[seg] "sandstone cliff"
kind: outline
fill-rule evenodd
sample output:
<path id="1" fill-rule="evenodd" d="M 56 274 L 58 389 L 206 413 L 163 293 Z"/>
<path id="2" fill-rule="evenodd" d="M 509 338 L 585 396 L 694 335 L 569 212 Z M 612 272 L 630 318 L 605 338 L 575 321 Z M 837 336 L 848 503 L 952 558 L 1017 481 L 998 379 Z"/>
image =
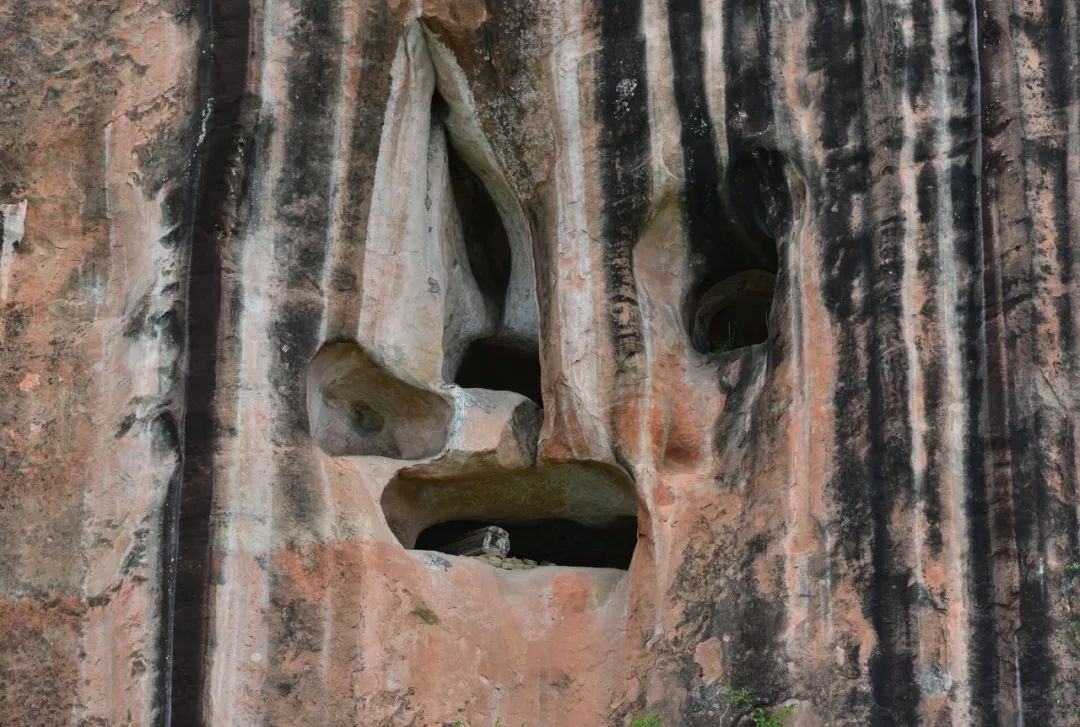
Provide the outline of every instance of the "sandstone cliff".
<path id="1" fill-rule="evenodd" d="M 667 725 L 745 725 L 748 711 L 729 691 L 746 687 L 761 708 L 793 707 L 787 725 L 1051 725 L 1080 723 L 1080 532 L 1077 521 L 1080 192 L 1080 7 L 1075 0 L 414 0 L 5 0 L 0 18 L 0 725 L 622 725 L 655 714 Z M 506 529 L 510 558 L 451 555 L 448 545 L 479 524 Z"/>

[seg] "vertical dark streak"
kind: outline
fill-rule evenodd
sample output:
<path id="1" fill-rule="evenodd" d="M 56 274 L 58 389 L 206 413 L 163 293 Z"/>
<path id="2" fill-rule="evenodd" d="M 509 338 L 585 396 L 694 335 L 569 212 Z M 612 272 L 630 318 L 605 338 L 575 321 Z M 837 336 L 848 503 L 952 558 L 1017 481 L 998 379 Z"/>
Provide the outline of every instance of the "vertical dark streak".
<path id="1" fill-rule="evenodd" d="M 870 720 L 873 725 L 917 725 L 920 694 L 915 678 L 913 612 L 921 595 L 911 585 L 910 569 L 893 538 L 894 511 L 909 508 L 913 501 L 913 472 L 911 466 L 912 434 L 906 397 L 908 372 L 902 351 L 890 342 L 902 339 L 899 323 L 902 312 L 898 282 L 902 277 L 903 255 L 901 229 L 891 225 L 877 229 L 877 234 L 863 240 L 863 264 L 868 273 L 866 320 L 866 380 L 868 385 L 866 415 L 869 446 L 865 454 L 870 486 L 872 536 L 870 553 L 871 573 L 863 604 L 878 640 L 869 661 L 869 677 L 875 708 Z"/>
<path id="2" fill-rule="evenodd" d="M 903 257 L 914 257 L 918 284 L 932 292 L 938 284 L 936 273 L 942 268 L 936 240 L 947 237 L 946 228 L 953 221 L 942 219 L 940 192 L 949 189 L 948 171 L 950 156 L 937 160 L 937 144 L 941 135 L 950 140 L 949 132 L 941 133 L 935 120 L 928 119 L 923 123 L 915 122 L 914 165 L 921 168 L 916 177 L 917 218 L 906 222 L 917 229 L 915 246 L 902 248 Z M 942 434 L 945 409 L 942 405 L 944 346 L 919 346 L 918 357 L 921 364 L 922 387 L 915 395 L 923 398 L 922 415 L 926 425 L 925 436 L 911 431 L 911 438 L 922 436 L 926 461 L 921 488 L 912 494 L 913 517 L 925 516 L 927 526 L 925 541 L 932 554 L 939 555 L 943 543 L 941 533 L 941 474 Z M 936 9 L 927 0 L 916 0 L 911 6 L 912 30 L 905 48 L 905 83 L 911 109 L 938 107 L 934 63 L 935 52 L 933 26 Z M 935 296 L 931 294 L 913 325 L 916 344 L 924 335 L 918 328 L 924 324 L 930 328 L 926 335 L 941 337 L 942 320 Z M 927 593 L 920 596 L 914 606 L 917 611 L 933 612 L 932 594 Z M 911 421 L 910 409 L 906 417 Z M 908 402 L 909 409 L 916 403 Z"/>
<path id="3" fill-rule="evenodd" d="M 977 724 L 996 724 L 999 720 L 995 686 L 1000 678 L 997 666 L 999 658 L 994 623 L 993 545 L 988 494 L 991 484 L 984 436 L 992 432 L 989 422 L 1001 419 L 990 393 L 992 382 L 999 381 L 1001 374 L 990 352 L 988 313 L 994 309 L 999 296 L 990 260 L 994 259 L 992 239 L 985 234 L 985 229 L 992 225 L 989 188 L 983 165 L 988 120 L 983 113 L 984 83 L 988 73 L 981 47 L 980 17 L 985 11 L 982 0 L 971 0 L 971 45 L 975 58 L 974 108 L 976 141 L 974 146 L 975 234 L 970 240 L 969 261 L 973 281 L 963 305 L 965 320 L 965 360 L 980 362 L 975 372 L 968 374 L 965 388 L 971 408 L 965 428 L 966 458 L 965 507 L 968 523 L 968 594 L 970 602 L 969 635 L 969 669 L 971 689 L 970 714 Z"/>
<path id="4" fill-rule="evenodd" d="M 685 183 L 683 193 L 683 213 L 691 252 L 702 258 L 710 274 L 701 282 L 705 288 L 727 274 L 754 268 L 776 271 L 778 266 L 776 246 L 774 240 L 763 240 L 757 230 L 740 228 L 733 220 L 732 204 L 725 198 L 719 151 L 715 147 L 714 122 L 710 115 L 704 72 L 705 57 L 702 40 L 703 16 L 699 0 L 668 0 L 668 30 L 672 53 L 674 95 L 680 121 L 680 137 Z M 758 3 L 743 3 L 747 17 L 737 19 L 730 14 L 735 12 L 730 5 L 726 7 L 724 64 L 727 69 L 728 82 L 724 92 L 728 99 L 729 117 L 722 120 L 728 126 L 729 158 L 749 161 L 749 152 L 773 122 L 770 88 L 764 80 L 770 77 L 767 39 L 769 30 L 768 12 Z M 753 30 L 757 53 L 736 46 L 736 31 Z M 765 183 L 753 175 L 758 169 L 735 181 L 739 185 Z"/>
<path id="5" fill-rule="evenodd" d="M 1023 703 L 1023 719 L 1034 724 L 1051 724 L 1053 699 L 1050 691 L 1056 666 L 1048 648 L 1053 629 L 1049 612 L 1050 606 L 1040 570 L 1044 567 L 1047 544 L 1045 526 L 1049 525 L 1049 489 L 1043 457 L 1034 451 L 1037 442 L 1047 441 L 1045 415 L 1037 409 L 1030 422 L 1023 420 L 1018 408 L 1018 389 L 1010 386 L 1009 394 L 1012 399 L 1009 444 L 1012 453 L 1014 530 L 1017 549 L 1020 582 L 1019 601 L 1020 623 L 1016 634 Z"/>
<path id="6" fill-rule="evenodd" d="M 274 239 L 275 253 L 288 263 L 285 267 L 285 286 L 292 290 L 316 291 L 320 296 L 327 293 L 319 289 L 326 250 L 326 231 L 331 212 L 329 181 L 335 153 L 334 140 L 335 103 L 340 95 L 342 47 L 337 33 L 330 30 L 340 21 L 339 2 L 335 0 L 300 3 L 295 11 L 288 38 L 289 56 L 285 79 L 290 95 L 286 107 L 282 167 L 276 171 L 278 180 L 275 186 L 276 218 L 283 229 Z"/>
<path id="7" fill-rule="evenodd" d="M 360 42 L 365 63 L 356 76 L 357 102 L 349 135 L 348 166 L 341 195 L 341 248 L 337 265 L 332 272 L 329 290 L 323 292 L 333 300 L 339 296 L 357 300 L 362 299 L 363 264 L 363 250 L 369 218 L 379 144 L 382 135 L 386 102 L 389 94 L 390 76 L 384 71 L 391 63 L 398 36 L 388 30 L 394 26 L 389 3 L 373 2 L 367 8 L 367 27 Z M 331 306 L 326 331 L 330 339 L 357 331 L 359 325 L 360 305 L 340 307 Z"/>
<path id="8" fill-rule="evenodd" d="M 229 174 L 240 130 L 241 114 L 246 88 L 250 14 L 247 0 L 207 0 L 201 7 L 203 34 L 199 79 L 200 146 L 194 150 L 189 177 L 189 213 L 190 245 L 187 286 L 187 376 L 184 389 L 185 412 L 182 428 L 182 464 L 179 477 L 171 480 L 164 509 L 161 668 L 163 703 L 161 724 L 196 725 L 203 724 L 203 689 L 205 682 L 209 581 L 212 535 L 210 519 L 214 492 L 214 456 L 217 438 L 214 406 L 222 291 L 221 242 L 227 236 L 232 198 Z"/>
<path id="9" fill-rule="evenodd" d="M 704 63 L 701 34 L 703 20 L 699 0 L 670 0 L 668 6 L 668 30 L 672 53 L 674 95 L 680 119 L 680 139 L 685 180 L 684 193 L 684 214 L 691 251 L 706 256 L 710 268 L 724 267 L 719 260 L 709 259 L 725 255 L 720 236 L 727 222 L 720 196 L 720 175 L 718 155 L 714 145 L 713 124 L 708 109 L 703 69 Z"/>
<path id="10" fill-rule="evenodd" d="M 278 448 L 274 455 L 274 468 L 280 481 L 290 485 L 276 489 L 275 512 L 295 527 L 308 526 L 328 504 L 315 494 L 321 490 L 303 484 L 311 480 L 316 467 L 306 446 L 309 439 L 303 377 L 298 376 L 320 347 L 319 332 L 324 300 L 333 293 L 321 288 L 332 217 L 330 188 L 335 157 L 341 150 L 335 146 L 335 122 L 342 93 L 343 54 L 347 51 L 336 28 L 343 22 L 340 0 L 299 3 L 294 11 L 288 35 L 289 60 L 285 75 L 288 102 L 282 109 L 282 163 L 275 173 L 273 257 L 283 273 L 284 292 L 276 301 L 268 333 L 274 344 L 268 372 L 270 384 L 278 395 L 279 410 L 272 427 Z M 280 667 L 281 653 L 268 656 L 267 666 L 272 671 Z"/>
<path id="11" fill-rule="evenodd" d="M 1067 543 L 1067 563 L 1076 561 L 1080 552 L 1080 524 L 1077 517 L 1077 468 L 1074 454 L 1076 445 L 1076 431 L 1073 422 L 1065 422 L 1060 446 L 1065 458 L 1062 467 L 1063 486 L 1065 499 L 1063 509 L 1064 531 Z"/>
<path id="12" fill-rule="evenodd" d="M 1044 333 L 1065 322 L 1071 326 L 1071 312 L 1066 304 L 1055 322 L 1047 319 L 1039 303 L 1049 297 L 1047 256 L 1055 251 L 1045 250 L 1045 236 L 1067 237 L 1066 201 L 1062 199 L 1067 171 L 1064 152 L 1057 141 L 1028 135 L 1031 112 L 1022 106 L 1017 114 L 1021 132 L 1020 161 L 1025 201 L 1049 187 L 1053 197 L 1051 219 L 1044 219 L 1029 204 L 1021 238 L 1027 247 L 1027 265 L 1008 279 L 1006 288 L 1024 293 L 1005 304 L 1007 364 L 1017 371 L 1007 389 L 1009 400 L 1008 444 L 1012 463 L 1013 526 L 1019 573 L 1019 624 L 1016 634 L 1024 721 L 1031 724 L 1050 724 L 1054 718 L 1053 685 L 1057 669 L 1051 646 L 1054 628 L 1051 601 L 1043 571 L 1046 563 L 1058 559 L 1049 553 L 1055 546 L 1055 530 L 1062 524 L 1055 517 L 1049 474 L 1055 466 L 1053 454 L 1040 443 L 1059 441 L 1058 414 L 1042 400 L 1031 379 L 1048 366 Z M 1034 23 L 1019 12 L 1010 16 L 1010 32 L 1015 36 L 1025 36 L 1041 58 L 1039 69 L 1051 109 L 1062 109 L 1065 99 L 1064 34 L 1064 5 L 1062 0 L 1050 0 L 1043 4 L 1040 22 Z M 1061 115 L 1055 112 L 1050 122 L 1060 124 Z"/>
<path id="13" fill-rule="evenodd" d="M 914 725 L 918 719 L 919 694 L 914 675 L 912 609 L 919 595 L 908 588 L 909 573 L 893 539 L 892 518 L 895 509 L 910 503 L 912 476 L 910 461 L 911 433 L 906 405 L 906 366 L 901 349 L 892 343 L 899 339 L 900 302 L 898 284 L 903 256 L 898 218 L 881 211 L 889 209 L 888 192 L 871 184 L 874 162 L 888 165 L 897 148 L 886 139 L 875 139 L 869 124 L 869 92 L 894 99 L 896 92 L 886 83 L 904 84 L 905 75 L 893 72 L 869 90 L 866 85 L 867 46 L 865 4 L 856 0 L 818 6 L 807 59 L 812 70 L 823 73 L 826 104 L 820 140 L 829 158 L 825 166 L 821 218 L 825 265 L 823 272 L 825 303 L 833 317 L 839 345 L 838 360 L 843 362 L 835 395 L 837 472 L 831 485 L 836 494 L 841 545 L 864 595 L 863 609 L 874 630 L 877 642 L 869 660 L 869 682 L 872 704 L 866 721 L 875 725 Z M 864 220 L 857 227 L 851 222 L 859 216 Z"/>
<path id="14" fill-rule="evenodd" d="M 633 272 L 633 248 L 643 232 L 649 213 L 651 181 L 649 171 L 650 137 L 645 40 L 641 32 L 641 0 L 629 4 L 613 0 L 600 0 L 601 46 L 597 65 L 596 113 L 600 124 L 598 145 L 603 206 L 603 262 L 611 313 L 612 339 L 616 363 L 622 370 L 642 348 L 640 315 Z"/>
<path id="15" fill-rule="evenodd" d="M 1065 4 L 1073 0 L 1048 0 L 1043 6 L 1043 21 L 1027 31 L 1037 38 L 1046 79 L 1046 90 L 1056 126 L 1067 133 L 1048 138 L 1025 140 L 1024 150 L 1033 160 L 1045 180 L 1040 186 L 1045 194 L 1048 186 L 1051 208 L 1048 233 L 1055 243 L 1052 255 L 1058 269 L 1060 289 L 1072 291 L 1074 256 L 1073 227 L 1069 212 L 1070 193 L 1067 109 L 1075 102 L 1075 79 L 1069 70 L 1073 61 L 1070 44 L 1075 42 L 1076 27 L 1069 27 Z M 1058 472 L 1054 479 L 1062 483 L 1061 499 L 1048 489 L 1041 494 L 1041 509 L 1038 513 L 1039 555 L 1042 563 L 1067 562 L 1077 551 L 1075 481 L 1067 475 L 1073 467 L 1072 455 L 1073 424 L 1068 414 L 1043 400 L 1038 403 L 1035 442 L 1058 442 L 1058 447 L 1033 447 L 1044 482 L 1048 473 Z M 1055 295 L 1048 290 L 1043 294 L 1051 302 L 1053 323 L 1049 328 L 1058 334 L 1052 342 L 1063 363 L 1061 374 L 1050 370 L 1043 355 L 1032 364 L 1057 386 L 1074 379 L 1075 319 L 1071 294 Z M 1046 579 L 1040 576 L 1040 609 L 1036 615 L 1045 634 L 1042 653 L 1035 653 L 1032 658 L 1039 660 L 1039 669 L 1052 662 L 1050 642 L 1053 638 L 1054 597 L 1044 592 Z M 1046 715 L 1052 708 L 1045 696 L 1054 689 L 1053 675 L 1047 674 L 1044 682 L 1034 686 L 1040 700 L 1047 702 Z M 1037 326 L 1032 326 L 1032 352 L 1046 347 L 1036 337 Z M 1037 271 L 1035 283 L 1041 283 L 1046 273 Z M 1030 702 L 1025 694 L 1025 708 Z"/>

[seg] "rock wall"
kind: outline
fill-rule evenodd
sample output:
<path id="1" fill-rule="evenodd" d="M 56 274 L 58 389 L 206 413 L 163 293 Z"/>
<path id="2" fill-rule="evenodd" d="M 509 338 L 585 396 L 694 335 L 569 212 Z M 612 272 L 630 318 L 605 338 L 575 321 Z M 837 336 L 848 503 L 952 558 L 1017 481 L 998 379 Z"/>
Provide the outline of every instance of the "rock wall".
<path id="1" fill-rule="evenodd" d="M 1080 239 L 1080 7 L 1071 0 L 748 2 L 741 0 L 205 0 L 9 0 L 0 11 L 0 724 L 626 725 L 649 714 L 669 725 L 745 725 L 749 709 L 792 707 L 787 725 L 1072 725 L 1080 708 L 1080 533 L 1077 522 L 1077 244 Z M 514 559 L 441 554 L 438 528 L 465 522 L 505 525 Z M 730 697 L 745 686 L 753 706 Z"/>

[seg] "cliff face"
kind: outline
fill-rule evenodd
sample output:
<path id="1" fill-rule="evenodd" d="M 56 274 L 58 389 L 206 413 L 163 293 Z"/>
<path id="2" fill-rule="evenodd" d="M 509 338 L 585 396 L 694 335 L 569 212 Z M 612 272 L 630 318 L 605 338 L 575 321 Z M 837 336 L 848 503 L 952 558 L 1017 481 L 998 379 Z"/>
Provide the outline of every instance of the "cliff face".
<path id="1" fill-rule="evenodd" d="M 736 724 L 728 687 L 749 687 L 758 705 L 792 705 L 794 725 L 1070 725 L 1080 704 L 1078 476 L 1077 251 L 1080 240 L 1080 9 L 1072 0 L 937 2 L 677 0 L 287 0 L 10 2 L 0 9 L 0 724 L 609 725 L 656 713 L 669 725 Z M 481 524 L 507 530 L 511 558 L 454 556 L 451 542 Z"/>

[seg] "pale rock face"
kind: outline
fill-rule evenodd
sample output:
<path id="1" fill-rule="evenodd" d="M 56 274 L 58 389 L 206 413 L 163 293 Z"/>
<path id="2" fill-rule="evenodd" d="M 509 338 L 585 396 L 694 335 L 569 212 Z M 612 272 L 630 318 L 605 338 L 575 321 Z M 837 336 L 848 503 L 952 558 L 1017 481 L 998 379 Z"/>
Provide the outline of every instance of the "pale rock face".
<path id="1" fill-rule="evenodd" d="M 0 9 L 0 724 L 625 725 L 654 714 L 666 725 L 746 725 L 749 711 L 727 695 L 746 686 L 761 709 L 791 708 L 790 725 L 1065 725 L 1079 702 L 1077 467 L 1077 270 L 1080 161 L 1079 12 L 1072 1 L 975 0 L 972 4 L 699 0 L 273 0 L 42 2 Z M 446 553 L 470 531 L 495 524 L 509 533 L 509 556 Z"/>

